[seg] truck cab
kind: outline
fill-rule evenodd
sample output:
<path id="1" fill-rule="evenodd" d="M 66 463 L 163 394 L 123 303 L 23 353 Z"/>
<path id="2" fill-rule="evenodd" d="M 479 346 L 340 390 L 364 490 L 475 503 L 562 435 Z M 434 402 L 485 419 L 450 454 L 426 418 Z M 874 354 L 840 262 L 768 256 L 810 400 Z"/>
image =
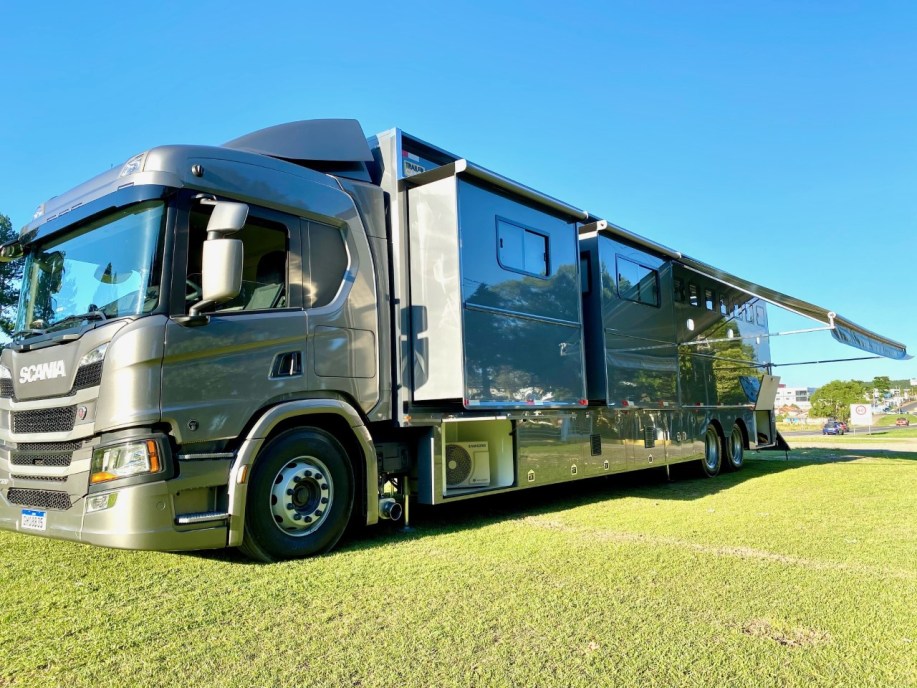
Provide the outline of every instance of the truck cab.
<path id="1" fill-rule="evenodd" d="M 331 434 L 340 424 L 345 443 L 367 419 L 388 417 L 390 402 L 380 360 L 379 338 L 388 326 L 377 303 L 385 288 L 385 223 L 382 193 L 366 172 L 372 158 L 359 125 L 319 120 L 295 154 L 317 159 L 311 166 L 343 172 L 350 194 L 336 176 L 267 154 L 263 148 L 277 143 L 249 136 L 222 147 L 170 146 L 155 148 L 43 205 L 6 255 L 25 261 L 16 333 L 0 357 L 0 488 L 0 527 L 40 531 L 55 537 L 125 547 L 176 550 L 241 543 L 242 527 L 230 534 L 230 514 L 243 512 L 248 463 L 239 461 L 241 446 L 269 439 L 289 417 L 291 403 Z M 366 490 L 376 463 L 367 439 L 341 449 L 357 459 L 351 478 Z M 375 521 L 372 500 L 356 499 L 362 520 Z M 235 261 L 220 253 L 227 243 L 238 247 Z M 235 226 L 225 226 L 227 211 L 235 212 Z M 308 141 L 320 142 L 322 150 L 308 150 Z"/>

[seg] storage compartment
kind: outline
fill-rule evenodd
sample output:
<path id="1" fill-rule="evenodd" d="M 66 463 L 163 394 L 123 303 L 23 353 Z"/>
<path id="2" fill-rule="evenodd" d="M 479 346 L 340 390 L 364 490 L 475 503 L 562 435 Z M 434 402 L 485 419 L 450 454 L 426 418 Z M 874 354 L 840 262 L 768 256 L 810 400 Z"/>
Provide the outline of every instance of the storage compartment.
<path id="1" fill-rule="evenodd" d="M 446 422 L 442 427 L 440 453 L 442 494 L 449 496 L 490 489 L 509 487 L 514 484 L 514 448 L 511 421 L 503 419 Z"/>
<path id="2" fill-rule="evenodd" d="M 441 169 L 412 177 L 408 195 L 410 246 L 411 337 L 413 361 L 413 402 L 460 400 L 467 408 L 514 408 L 530 406 L 577 406 L 585 397 L 582 326 L 576 216 L 563 213 L 562 204 L 541 203 L 453 169 L 451 173 Z"/>

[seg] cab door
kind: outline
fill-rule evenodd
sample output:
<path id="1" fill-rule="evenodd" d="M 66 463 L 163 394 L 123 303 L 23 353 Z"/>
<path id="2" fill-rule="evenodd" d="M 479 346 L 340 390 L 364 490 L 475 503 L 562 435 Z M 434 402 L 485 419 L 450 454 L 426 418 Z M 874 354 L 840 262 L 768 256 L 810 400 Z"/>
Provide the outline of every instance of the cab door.
<path id="1" fill-rule="evenodd" d="M 304 363 L 309 360 L 307 315 L 303 308 L 301 269 L 301 220 L 296 217 L 252 206 L 244 228 L 232 237 L 242 240 L 244 256 L 241 293 L 234 299 L 207 311 L 207 323 L 190 324 L 174 317 L 167 323 L 162 371 L 162 414 L 164 422 L 170 422 L 180 443 L 207 442 L 237 437 L 259 409 L 305 390 Z M 173 315 L 184 315 L 201 297 L 200 281 L 202 249 L 210 210 L 208 206 L 193 204 L 177 231 L 172 308 Z"/>

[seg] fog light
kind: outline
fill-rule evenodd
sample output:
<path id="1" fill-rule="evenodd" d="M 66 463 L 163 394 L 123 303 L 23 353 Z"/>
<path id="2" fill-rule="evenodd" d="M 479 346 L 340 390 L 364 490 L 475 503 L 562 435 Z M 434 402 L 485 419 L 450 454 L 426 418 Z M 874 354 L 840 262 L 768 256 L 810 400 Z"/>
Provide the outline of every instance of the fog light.
<path id="1" fill-rule="evenodd" d="M 114 506 L 116 502 L 117 496 L 116 491 L 104 494 L 91 496 L 87 498 L 86 509 L 86 513 L 96 512 L 108 509 Z"/>

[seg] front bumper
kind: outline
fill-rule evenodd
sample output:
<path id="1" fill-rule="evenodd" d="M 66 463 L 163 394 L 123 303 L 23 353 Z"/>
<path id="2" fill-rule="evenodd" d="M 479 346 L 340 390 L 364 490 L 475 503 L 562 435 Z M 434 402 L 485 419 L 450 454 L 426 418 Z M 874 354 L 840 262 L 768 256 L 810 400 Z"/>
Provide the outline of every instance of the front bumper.
<path id="1" fill-rule="evenodd" d="M 151 482 L 111 489 L 74 499 L 69 509 L 57 509 L 39 504 L 10 503 L 8 489 L 0 489 L 0 529 L 53 538 L 123 549 L 167 551 L 180 551 L 227 547 L 228 521 L 179 525 L 176 503 L 180 493 L 200 489 L 204 483 L 224 484 L 228 476 L 228 462 L 208 462 L 205 471 L 190 469 L 172 480 Z M 100 511 L 87 512 L 87 498 L 112 493 L 116 495 L 113 506 Z M 44 530 L 23 528 L 23 511 L 41 511 L 45 513 Z M 18 486 L 17 501 L 22 501 L 21 494 L 41 492 Z M 81 476 L 73 475 L 68 482 L 78 480 Z M 88 482 L 88 474 L 82 474 L 82 478 Z"/>

